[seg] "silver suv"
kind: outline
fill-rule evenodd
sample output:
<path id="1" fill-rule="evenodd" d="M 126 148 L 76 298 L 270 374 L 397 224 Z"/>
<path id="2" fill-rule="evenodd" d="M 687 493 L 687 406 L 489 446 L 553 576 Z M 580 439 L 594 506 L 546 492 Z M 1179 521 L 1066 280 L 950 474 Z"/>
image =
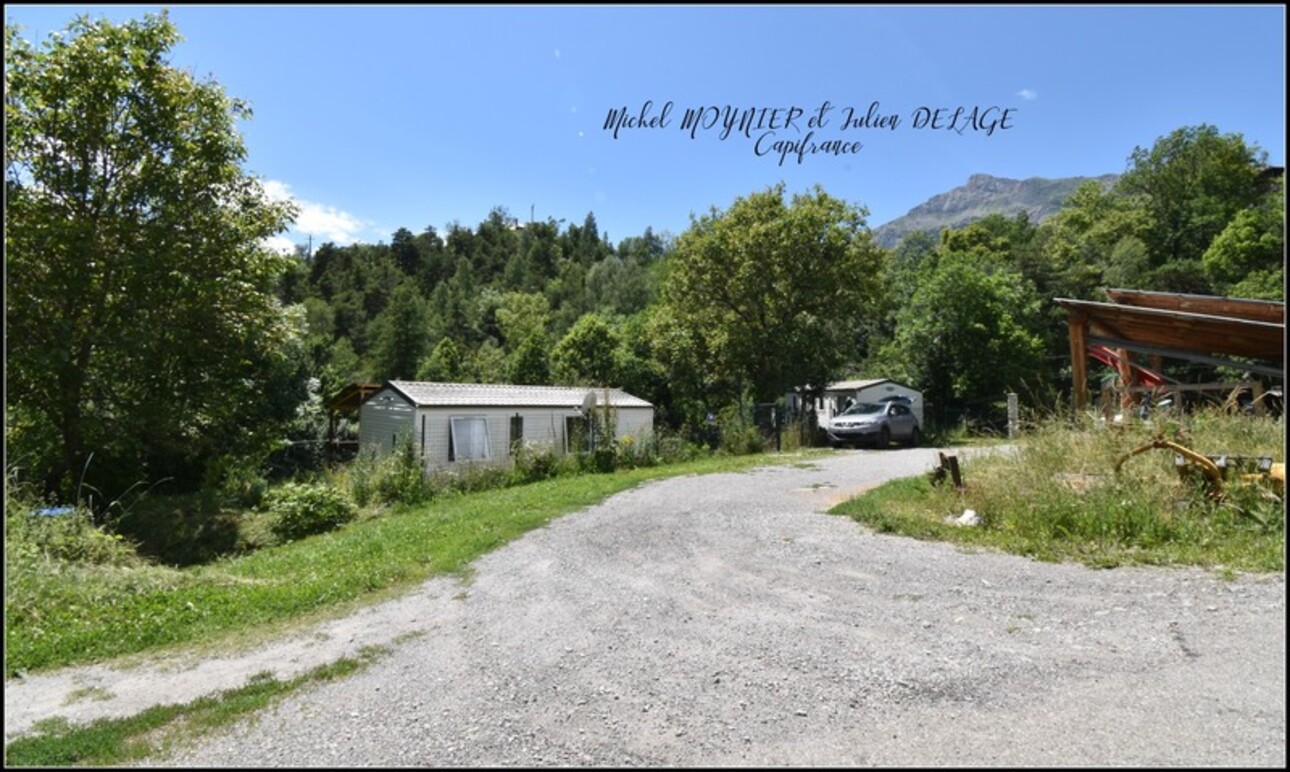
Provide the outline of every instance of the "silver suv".
<path id="1" fill-rule="evenodd" d="M 904 441 L 912 447 L 921 444 L 922 435 L 917 419 L 908 405 L 893 400 L 876 403 L 860 403 L 853 405 L 831 419 L 827 431 L 834 446 L 869 444 L 882 448 L 888 447 L 893 439 Z"/>

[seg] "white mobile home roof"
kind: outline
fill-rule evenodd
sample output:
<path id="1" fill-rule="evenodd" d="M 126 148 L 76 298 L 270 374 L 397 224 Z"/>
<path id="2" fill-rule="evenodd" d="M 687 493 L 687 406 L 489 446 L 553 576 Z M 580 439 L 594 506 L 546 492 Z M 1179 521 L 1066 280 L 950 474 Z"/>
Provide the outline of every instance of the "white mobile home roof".
<path id="1" fill-rule="evenodd" d="M 389 385 L 417 406 L 468 406 L 543 407 L 576 409 L 581 406 L 588 391 L 596 393 L 597 405 L 603 404 L 607 390 L 610 406 L 618 408 L 652 408 L 651 403 L 620 390 L 590 387 L 538 386 L 398 381 L 390 381 Z"/>
<path id="2" fill-rule="evenodd" d="M 825 390 L 828 391 L 849 391 L 858 390 L 884 383 L 891 383 L 908 388 L 912 388 L 905 385 L 887 378 L 881 378 L 877 379 L 855 380 L 842 381 L 829 384 Z"/>

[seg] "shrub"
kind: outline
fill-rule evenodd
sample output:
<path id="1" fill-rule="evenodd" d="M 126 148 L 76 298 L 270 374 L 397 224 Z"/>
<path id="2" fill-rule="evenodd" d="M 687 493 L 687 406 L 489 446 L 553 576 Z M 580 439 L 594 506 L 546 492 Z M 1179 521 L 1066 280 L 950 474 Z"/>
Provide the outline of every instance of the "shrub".
<path id="1" fill-rule="evenodd" d="M 134 547 L 119 535 L 107 533 L 94 524 L 90 513 L 86 508 L 79 507 L 53 515 L 38 514 L 39 510 L 29 505 L 8 501 L 6 505 L 5 528 L 6 563 L 24 562 L 42 559 L 71 563 L 102 565 L 134 565 L 140 562 Z"/>
<path id="2" fill-rule="evenodd" d="M 660 463 L 667 464 L 684 462 L 694 460 L 709 455 L 709 451 L 704 447 L 687 440 L 684 436 L 663 430 L 656 430 L 654 437 L 654 443 Z"/>
<path id="3" fill-rule="evenodd" d="M 29 570 L 45 570 L 48 562 L 119 566 L 133 566 L 142 563 L 133 545 L 119 535 L 106 532 L 96 525 L 91 511 L 85 506 L 49 508 L 38 502 L 33 492 L 19 479 L 16 469 L 10 467 L 6 469 L 5 492 L 5 544 L 6 588 L 15 576 Z"/>
<path id="4" fill-rule="evenodd" d="M 332 530 L 353 519 L 356 513 L 355 505 L 341 492 L 325 484 L 287 483 L 268 492 L 265 497 L 265 509 L 273 518 L 271 529 L 281 540 L 288 541 Z"/>
<path id="5" fill-rule="evenodd" d="M 582 472 L 607 473 L 615 471 L 617 467 L 617 448 L 612 442 L 597 446 L 591 451 L 578 454 L 578 466 Z"/>
<path id="6" fill-rule="evenodd" d="M 743 455 L 754 454 L 763 452 L 765 442 L 759 429 L 752 425 L 735 423 L 722 428 L 719 450 L 724 453 L 731 455 Z"/>
<path id="7" fill-rule="evenodd" d="M 498 464 L 464 462 L 439 470 L 428 478 L 427 486 L 437 492 L 453 491 L 463 493 L 470 493 L 508 487 L 513 482 L 513 473 L 509 467 Z"/>
<path id="8" fill-rule="evenodd" d="M 201 488 L 201 509 L 214 512 L 222 507 L 245 508 L 255 508 L 262 503 L 268 484 L 256 461 L 224 455 L 211 461 L 206 468 Z"/>
<path id="9" fill-rule="evenodd" d="M 792 452 L 813 447 L 823 447 L 828 445 L 828 436 L 816 421 L 813 415 L 803 415 L 785 423 L 781 429 L 781 450 L 785 452 Z"/>
<path id="10" fill-rule="evenodd" d="M 328 474 L 336 487 L 346 491 L 359 508 L 366 508 L 375 498 L 375 480 L 380 462 L 374 448 L 365 448 L 351 461 Z"/>
<path id="11" fill-rule="evenodd" d="M 400 445 L 395 453 L 381 460 L 376 466 L 375 487 L 378 498 L 383 502 L 389 504 L 401 503 L 408 504 L 424 503 L 434 497 L 435 487 L 427 478 L 422 460 L 409 434 Z"/>
<path id="12" fill-rule="evenodd" d="M 358 507 L 365 508 L 373 504 L 422 503 L 432 498 L 436 487 L 427 479 L 420 456 L 409 438 L 399 446 L 394 454 L 382 455 L 372 448 L 365 448 L 351 461 L 328 475 L 338 489 L 345 490 Z"/>
<path id="13" fill-rule="evenodd" d="M 617 440 L 618 466 L 622 468 L 633 468 L 652 467 L 659 464 L 660 460 L 656 452 L 655 444 L 648 439 L 643 440 L 635 436 L 629 435 Z"/>
<path id="14" fill-rule="evenodd" d="M 552 478 L 572 471 L 566 456 L 558 455 L 552 445 L 536 445 L 530 442 L 517 443 L 513 457 L 512 476 L 514 484 L 523 484 Z"/>

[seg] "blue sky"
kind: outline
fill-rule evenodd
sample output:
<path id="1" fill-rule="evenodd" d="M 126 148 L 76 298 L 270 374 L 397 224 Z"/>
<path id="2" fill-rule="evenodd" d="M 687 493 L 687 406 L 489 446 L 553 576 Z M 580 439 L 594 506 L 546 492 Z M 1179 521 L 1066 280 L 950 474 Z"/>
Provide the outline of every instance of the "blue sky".
<path id="1" fill-rule="evenodd" d="M 1285 10 L 1279 6 L 809 6 L 547 6 L 361 6 L 234 6 L 171 7 L 170 16 L 184 38 L 171 63 L 221 83 L 229 94 L 250 101 L 255 117 L 241 127 L 249 149 L 248 169 L 279 195 L 292 195 L 303 209 L 290 240 L 387 242 L 394 229 L 477 225 L 497 205 L 516 217 L 581 222 L 589 211 L 614 243 L 646 229 L 680 234 L 696 215 L 782 181 L 791 193 L 820 185 L 831 195 L 867 208 L 874 228 L 977 173 L 1016 178 L 1122 173 L 1131 152 L 1182 126 L 1210 123 L 1265 149 L 1272 164 L 1285 164 Z M 25 38 L 37 43 L 81 13 L 121 20 L 160 10 L 161 6 L 9 6 L 5 21 L 23 25 Z M 766 124 L 721 138 L 721 125 L 692 133 L 681 126 L 687 109 L 765 110 Z M 635 118 L 648 100 L 657 116 L 671 103 L 665 127 L 604 129 L 609 110 L 625 108 Z M 873 104 L 897 125 L 842 128 L 847 107 L 863 118 Z M 772 143 L 814 141 L 817 152 L 783 157 Z M 938 124 L 949 124 L 956 109 L 964 109 L 952 128 L 928 126 L 923 108 L 943 109 Z M 966 122 L 974 107 L 985 121 Z"/>

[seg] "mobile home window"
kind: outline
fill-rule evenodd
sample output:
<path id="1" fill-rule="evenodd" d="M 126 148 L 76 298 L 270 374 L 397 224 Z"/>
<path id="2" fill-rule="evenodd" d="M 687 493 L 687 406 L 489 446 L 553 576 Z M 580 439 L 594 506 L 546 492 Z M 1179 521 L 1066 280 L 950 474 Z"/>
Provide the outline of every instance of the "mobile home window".
<path id="1" fill-rule="evenodd" d="M 449 461 L 455 461 L 488 459 L 490 455 L 486 417 L 480 416 L 471 417 L 451 417 L 450 422 L 450 432 Z"/>
<path id="2" fill-rule="evenodd" d="M 565 453 L 584 452 L 590 449 L 590 434 L 587 419 L 581 416 L 565 416 Z"/>
<path id="3" fill-rule="evenodd" d="M 523 438 L 523 417 L 518 413 L 510 418 L 509 445 L 513 454 L 518 443 L 522 442 Z"/>

